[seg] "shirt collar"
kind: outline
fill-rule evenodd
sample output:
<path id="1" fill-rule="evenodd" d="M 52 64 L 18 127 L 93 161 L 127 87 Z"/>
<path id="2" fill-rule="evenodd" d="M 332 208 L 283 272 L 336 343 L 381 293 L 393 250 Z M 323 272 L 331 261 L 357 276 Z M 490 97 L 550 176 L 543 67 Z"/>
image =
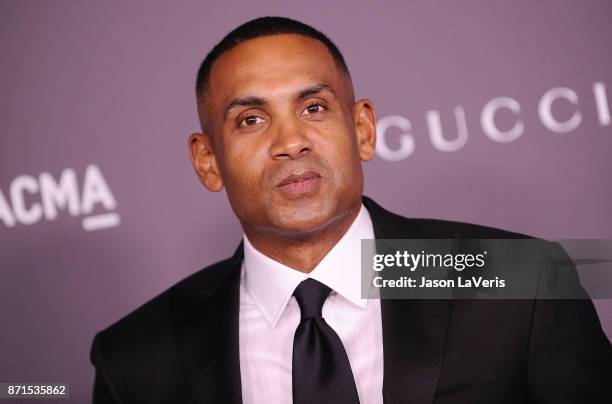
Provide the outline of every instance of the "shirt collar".
<path id="1" fill-rule="evenodd" d="M 344 235 L 320 262 L 309 274 L 305 274 L 280 263 L 261 253 L 251 244 L 246 235 L 243 236 L 244 244 L 244 257 L 245 285 L 247 291 L 254 301 L 259 310 L 271 326 L 275 327 L 294 291 L 300 282 L 309 277 L 318 280 L 360 308 L 365 308 L 367 300 L 361 298 L 361 239 L 374 239 L 374 233 L 371 218 L 366 208 L 362 205 L 359 214 Z"/>

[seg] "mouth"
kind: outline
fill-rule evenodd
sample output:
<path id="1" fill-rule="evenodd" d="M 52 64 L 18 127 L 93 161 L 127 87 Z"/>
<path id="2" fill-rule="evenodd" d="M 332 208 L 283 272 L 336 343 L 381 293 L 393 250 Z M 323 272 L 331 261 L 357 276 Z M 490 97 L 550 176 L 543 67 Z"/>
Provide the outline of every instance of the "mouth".
<path id="1" fill-rule="evenodd" d="M 314 171 L 305 171 L 299 174 L 293 174 L 286 177 L 276 186 L 282 192 L 294 194 L 305 193 L 314 190 L 319 184 L 322 178 L 320 174 Z"/>

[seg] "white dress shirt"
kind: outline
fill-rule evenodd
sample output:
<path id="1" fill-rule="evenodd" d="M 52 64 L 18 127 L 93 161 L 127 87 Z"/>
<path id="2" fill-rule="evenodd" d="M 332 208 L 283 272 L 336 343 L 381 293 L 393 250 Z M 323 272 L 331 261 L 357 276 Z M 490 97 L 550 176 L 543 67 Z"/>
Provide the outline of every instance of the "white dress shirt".
<path id="1" fill-rule="evenodd" d="M 248 404 L 287 404 L 292 402 L 292 359 L 294 334 L 300 320 L 299 306 L 292 294 L 299 283 L 310 276 L 333 289 L 322 309 L 323 317 L 339 336 L 347 353 L 361 404 L 382 404 L 383 366 L 382 328 L 380 304 L 379 299 L 361 299 L 361 239 L 374 239 L 372 220 L 363 204 L 358 216 L 345 234 L 315 268 L 308 275 L 279 263 L 256 250 L 245 235 L 244 240 L 244 256 L 240 285 L 239 344 L 243 403 Z"/>

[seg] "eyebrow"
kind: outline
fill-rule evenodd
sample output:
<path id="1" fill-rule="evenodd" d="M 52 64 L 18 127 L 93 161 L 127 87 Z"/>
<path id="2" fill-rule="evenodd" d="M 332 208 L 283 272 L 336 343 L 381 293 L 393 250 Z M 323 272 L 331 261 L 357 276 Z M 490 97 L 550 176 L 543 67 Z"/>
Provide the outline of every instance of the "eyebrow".
<path id="1" fill-rule="evenodd" d="M 304 89 L 299 92 L 296 98 L 297 100 L 301 100 L 311 95 L 313 95 L 321 92 L 325 90 L 330 91 L 335 98 L 336 94 L 334 90 L 330 85 L 324 84 L 318 84 L 313 86 Z"/>
<path id="2" fill-rule="evenodd" d="M 238 98 L 231 101 L 227 106 L 224 111 L 224 120 L 226 119 L 231 110 L 241 106 L 260 106 L 265 105 L 268 101 L 264 98 L 253 96 L 247 96 L 249 97 Z"/>
<path id="3" fill-rule="evenodd" d="M 269 102 L 267 99 L 255 96 L 248 96 L 234 99 L 228 104 L 224 111 L 224 121 L 231 111 L 236 108 L 243 106 L 261 106 L 266 104 Z M 336 93 L 330 85 L 324 84 L 317 84 L 300 90 L 296 97 L 297 102 L 309 96 L 320 93 L 325 90 L 329 91 L 336 98 Z"/>

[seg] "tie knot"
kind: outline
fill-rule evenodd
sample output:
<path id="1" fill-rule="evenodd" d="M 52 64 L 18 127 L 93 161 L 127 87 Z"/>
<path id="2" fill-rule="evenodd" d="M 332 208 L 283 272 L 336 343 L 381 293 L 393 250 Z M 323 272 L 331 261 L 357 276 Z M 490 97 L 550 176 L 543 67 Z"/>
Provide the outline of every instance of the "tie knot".
<path id="1" fill-rule="evenodd" d="M 322 316 L 322 308 L 324 303 L 331 291 L 331 289 L 315 279 L 309 278 L 300 283 L 296 288 L 293 294 L 297 301 L 300 308 L 302 321 L 307 318 L 320 317 Z"/>

